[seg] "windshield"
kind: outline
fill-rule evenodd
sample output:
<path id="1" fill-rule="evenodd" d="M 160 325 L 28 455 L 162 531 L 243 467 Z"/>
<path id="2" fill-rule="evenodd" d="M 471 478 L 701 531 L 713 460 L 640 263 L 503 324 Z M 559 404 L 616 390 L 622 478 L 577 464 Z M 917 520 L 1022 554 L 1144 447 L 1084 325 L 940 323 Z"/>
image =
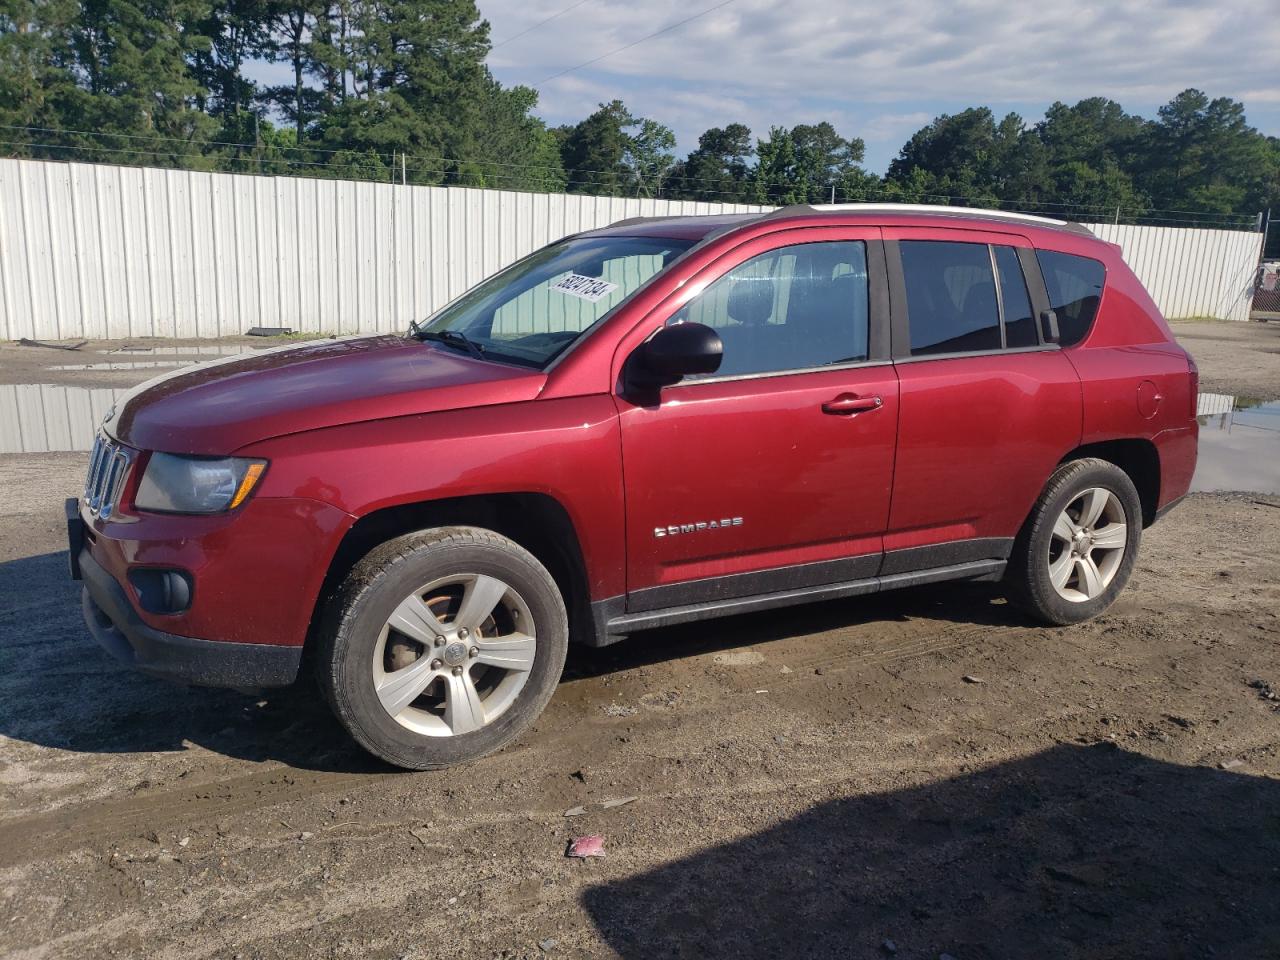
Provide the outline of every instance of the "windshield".
<path id="1" fill-rule="evenodd" d="M 422 324 L 413 324 L 413 335 L 488 359 L 543 368 L 614 308 L 691 246 L 688 240 L 604 236 L 568 240 L 545 247 L 475 287 Z"/>

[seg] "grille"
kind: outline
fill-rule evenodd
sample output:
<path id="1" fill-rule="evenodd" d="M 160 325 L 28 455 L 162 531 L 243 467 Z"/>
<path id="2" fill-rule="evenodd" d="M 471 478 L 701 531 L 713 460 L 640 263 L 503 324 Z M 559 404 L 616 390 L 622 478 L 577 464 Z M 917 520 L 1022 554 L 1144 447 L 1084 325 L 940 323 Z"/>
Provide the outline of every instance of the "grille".
<path id="1" fill-rule="evenodd" d="M 95 440 L 91 455 L 87 480 L 84 495 L 84 500 L 91 514 L 105 519 L 109 518 L 116 506 L 132 461 L 132 455 L 128 449 L 100 433 Z"/>

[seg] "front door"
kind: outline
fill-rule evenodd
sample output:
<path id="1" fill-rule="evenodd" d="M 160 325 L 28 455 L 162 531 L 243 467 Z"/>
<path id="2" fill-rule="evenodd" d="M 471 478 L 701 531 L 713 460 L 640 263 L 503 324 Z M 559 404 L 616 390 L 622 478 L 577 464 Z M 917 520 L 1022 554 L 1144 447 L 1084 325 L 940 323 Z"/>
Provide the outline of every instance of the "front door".
<path id="1" fill-rule="evenodd" d="M 649 610 L 873 577 L 878 571 L 889 510 L 898 410 L 898 382 L 888 358 L 887 284 L 878 229 L 848 228 L 821 242 L 795 243 L 768 236 L 744 245 L 707 269 L 715 278 L 694 278 L 688 286 L 702 291 L 667 316 L 651 316 L 652 327 L 691 320 L 718 331 L 725 347 L 720 371 L 664 388 L 656 400 L 619 397 L 625 487 L 629 611 Z"/>

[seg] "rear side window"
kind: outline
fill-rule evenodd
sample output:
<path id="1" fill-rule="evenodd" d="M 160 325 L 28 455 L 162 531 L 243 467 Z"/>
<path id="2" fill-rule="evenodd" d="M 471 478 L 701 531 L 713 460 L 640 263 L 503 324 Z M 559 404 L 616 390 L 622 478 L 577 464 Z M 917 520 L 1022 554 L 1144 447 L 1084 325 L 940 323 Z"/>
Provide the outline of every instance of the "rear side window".
<path id="1" fill-rule="evenodd" d="M 1069 346 L 1080 342 L 1088 332 L 1096 315 L 1104 283 L 1105 269 L 1100 262 L 1087 258 L 1058 252 L 1039 250 L 1037 254 L 1051 306 L 1057 316 L 1061 346 Z"/>
<path id="2" fill-rule="evenodd" d="M 934 241 L 902 241 L 900 248 L 907 298 L 911 356 L 999 350 L 1002 346 L 999 311 L 990 253 L 987 244 Z"/>
<path id="3" fill-rule="evenodd" d="M 1005 346 L 1012 349 L 1039 345 L 1033 312 L 1020 262 L 1014 248 L 1007 246 L 994 246 L 994 253 L 999 281 L 1005 328 Z"/>

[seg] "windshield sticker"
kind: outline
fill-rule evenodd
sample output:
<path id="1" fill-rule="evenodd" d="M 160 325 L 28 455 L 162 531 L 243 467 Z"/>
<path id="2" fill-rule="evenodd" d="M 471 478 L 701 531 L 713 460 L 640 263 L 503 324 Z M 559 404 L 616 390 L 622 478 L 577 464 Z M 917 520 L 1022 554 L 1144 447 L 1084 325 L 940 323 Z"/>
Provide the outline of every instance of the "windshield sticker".
<path id="1" fill-rule="evenodd" d="M 618 288 L 618 284 L 609 282 L 604 280 L 574 273 L 569 273 L 550 288 L 593 303 L 604 298 Z"/>

